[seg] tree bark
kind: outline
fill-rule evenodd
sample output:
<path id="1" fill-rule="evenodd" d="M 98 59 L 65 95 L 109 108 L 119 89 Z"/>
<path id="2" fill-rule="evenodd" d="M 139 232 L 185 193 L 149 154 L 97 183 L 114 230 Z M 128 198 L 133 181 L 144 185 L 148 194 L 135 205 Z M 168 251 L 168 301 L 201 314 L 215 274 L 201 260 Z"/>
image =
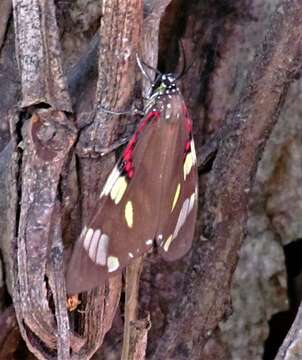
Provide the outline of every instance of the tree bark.
<path id="1" fill-rule="evenodd" d="M 257 56 L 250 64 L 246 82 L 240 84 L 238 94 L 229 95 L 230 83 L 219 86 L 219 72 L 231 60 L 215 55 L 215 47 L 222 48 L 223 36 L 241 42 L 235 29 L 229 30 L 248 6 L 236 3 L 224 4 L 174 1 L 108 0 L 87 2 L 87 14 L 97 13 L 96 20 L 84 19 L 79 26 L 85 28 L 87 20 L 93 22 L 80 52 L 75 45 L 73 59 L 63 18 L 69 25 L 81 2 L 70 2 L 71 12 L 61 1 L 15 0 L 1 3 L 0 49 L 1 53 L 0 70 L 5 86 L 0 81 L 0 184 L 3 191 L 0 197 L 1 250 L 5 268 L 5 282 L 15 309 L 1 301 L 0 323 L 4 324 L 0 334 L 0 356 L 16 357 L 22 345 L 17 327 L 29 350 L 39 359 L 75 359 L 106 358 L 110 350 L 117 359 L 120 355 L 121 323 L 118 313 L 123 284 L 121 275 L 111 278 L 106 286 L 81 295 L 74 311 L 67 313 L 64 272 L 70 253 L 70 249 L 90 215 L 100 191 L 115 161 L 114 145 L 133 125 L 133 118 L 116 116 L 105 111 L 124 111 L 140 101 L 150 85 L 141 78 L 135 62 L 136 53 L 140 54 L 145 62 L 156 68 L 158 53 L 160 69 L 169 72 L 180 67 L 178 40 L 182 38 L 189 67 L 181 82 L 193 119 L 200 171 L 201 214 L 198 219 L 197 234 L 191 255 L 174 265 L 162 264 L 153 256 L 146 256 L 139 297 L 140 259 L 138 267 L 129 267 L 127 279 L 127 294 L 125 300 L 125 333 L 123 358 L 140 359 L 201 359 L 222 358 L 228 354 L 217 330 L 218 322 L 231 312 L 230 288 L 241 245 L 246 232 L 247 211 L 256 170 L 269 136 L 279 116 L 290 84 L 301 70 L 302 4 L 297 0 L 283 0 L 270 19 L 262 44 L 258 44 Z M 300 350 L 299 314 L 276 359 L 295 359 Z M 215 92 L 221 96 L 221 103 L 211 107 L 210 97 Z M 74 45 L 81 40 L 74 25 Z M 228 101 L 234 105 L 224 121 Z M 216 24 L 211 23 L 211 12 L 215 13 Z M 105 334 L 111 329 L 112 336 L 104 341 Z M 152 305 L 160 303 L 164 312 Z M 161 300 L 169 290 L 168 300 Z"/>

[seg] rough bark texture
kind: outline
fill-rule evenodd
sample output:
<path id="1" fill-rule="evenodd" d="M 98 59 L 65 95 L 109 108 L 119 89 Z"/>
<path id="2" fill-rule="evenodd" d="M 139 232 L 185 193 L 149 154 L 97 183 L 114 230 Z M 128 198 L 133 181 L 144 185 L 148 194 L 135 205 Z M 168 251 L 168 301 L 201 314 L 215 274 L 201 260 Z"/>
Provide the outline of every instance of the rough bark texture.
<path id="1" fill-rule="evenodd" d="M 249 360 L 272 359 L 277 352 L 275 344 L 264 350 L 264 343 L 269 334 L 268 322 L 274 313 L 286 310 L 286 269 L 282 247 L 301 237 L 301 149 L 300 130 L 301 96 L 299 83 L 287 89 L 301 71 L 302 5 L 299 0 L 267 1 L 184 1 L 98 0 L 80 1 L 5 0 L 0 3 L 0 224 L 1 260 L 4 264 L 4 276 L 0 275 L 0 358 L 17 359 L 90 359 L 118 359 L 121 355 L 124 304 L 126 332 L 123 359 L 245 359 Z M 70 255 L 71 246 L 89 217 L 101 188 L 116 159 L 112 149 L 117 141 L 133 130 L 136 119 L 111 115 L 102 110 L 123 111 L 140 104 L 149 84 L 142 80 L 135 63 L 135 52 L 140 53 L 145 62 L 166 72 L 180 70 L 182 61 L 178 43 L 181 38 L 184 46 L 186 61 L 190 67 L 180 82 L 193 119 L 200 167 L 200 211 L 193 251 L 181 261 L 169 265 L 152 255 L 145 256 L 138 303 L 138 270 L 127 278 L 129 291 L 119 306 L 123 285 L 121 276 L 113 277 L 106 287 L 81 295 L 73 312 L 67 311 L 63 269 Z M 301 359 L 300 311 L 278 354 L 277 359 Z M 289 318 L 293 319 L 300 300 L 297 289 L 295 304 Z M 292 286 L 301 290 L 297 273 Z M 231 317 L 231 296 L 234 311 Z M 239 254 L 239 264 L 233 277 Z"/>

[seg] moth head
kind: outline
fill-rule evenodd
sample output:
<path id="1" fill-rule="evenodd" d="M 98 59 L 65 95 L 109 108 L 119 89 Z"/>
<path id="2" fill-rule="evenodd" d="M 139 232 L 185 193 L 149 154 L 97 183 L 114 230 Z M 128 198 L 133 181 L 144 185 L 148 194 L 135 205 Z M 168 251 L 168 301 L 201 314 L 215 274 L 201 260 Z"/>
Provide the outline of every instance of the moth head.
<path id="1" fill-rule="evenodd" d="M 174 74 L 170 73 L 166 74 L 162 74 L 158 75 L 154 82 L 152 83 L 151 87 L 150 96 L 157 95 L 174 94 L 178 91 L 176 83 L 176 78 Z"/>

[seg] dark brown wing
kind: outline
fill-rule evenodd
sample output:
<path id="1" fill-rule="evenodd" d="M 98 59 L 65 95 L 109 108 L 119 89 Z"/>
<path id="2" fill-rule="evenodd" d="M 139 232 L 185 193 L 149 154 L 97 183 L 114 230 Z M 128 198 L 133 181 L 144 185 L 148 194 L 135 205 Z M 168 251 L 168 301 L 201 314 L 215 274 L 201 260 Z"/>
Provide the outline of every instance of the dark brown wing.
<path id="1" fill-rule="evenodd" d="M 102 190 L 97 210 L 77 241 L 68 267 L 66 283 L 68 293 L 72 294 L 81 292 L 103 284 L 106 278 L 117 271 L 121 270 L 134 258 L 143 254 L 152 247 L 157 227 L 159 214 L 161 191 L 161 170 L 164 166 L 162 160 L 162 155 L 168 145 L 164 134 L 166 130 L 161 128 L 166 123 L 154 116 L 145 126 L 140 137 L 134 134 L 135 146 L 131 155 L 133 172 L 131 179 L 123 170 L 121 162 L 114 168 Z M 177 127 L 169 130 L 172 136 Z"/>
<path id="2" fill-rule="evenodd" d="M 184 223 L 180 227 L 168 247 L 167 242 L 169 234 L 173 234 L 179 221 L 179 215 L 187 199 L 195 192 L 196 178 L 193 165 L 184 179 L 184 166 L 186 159 L 185 147 L 190 135 L 184 119 L 183 102 L 180 95 L 163 96 L 156 106 L 142 121 L 136 133 L 128 145 L 118 165 L 114 168 L 101 192 L 100 200 L 93 218 L 85 228 L 76 243 L 67 272 L 67 294 L 75 294 L 101 285 L 112 274 L 123 269 L 132 259 L 141 255 L 151 249 L 154 239 L 159 239 L 162 234 L 161 249 L 164 257 L 171 260 L 180 257 L 188 248 L 192 241 L 196 211 L 196 200 L 190 212 L 186 211 L 183 215 Z M 178 183 L 181 187 L 179 196 L 171 212 Z M 186 243 L 185 247 L 181 244 L 184 239 Z M 192 229 L 188 230 L 190 224 Z"/>

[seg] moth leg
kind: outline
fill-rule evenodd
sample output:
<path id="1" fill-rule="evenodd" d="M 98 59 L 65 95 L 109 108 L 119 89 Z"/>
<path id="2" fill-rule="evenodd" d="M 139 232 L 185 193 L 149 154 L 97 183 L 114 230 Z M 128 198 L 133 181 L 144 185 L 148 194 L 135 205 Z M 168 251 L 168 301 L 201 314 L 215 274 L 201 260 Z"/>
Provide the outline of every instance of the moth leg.
<path id="1" fill-rule="evenodd" d="M 131 116 L 135 115 L 139 115 L 143 116 L 145 115 L 144 111 L 135 107 L 136 108 L 130 109 L 132 110 L 118 112 L 109 110 L 104 108 L 105 107 L 101 107 L 101 111 L 102 111 L 109 114 L 118 116 L 125 115 L 131 115 Z"/>
<path id="2" fill-rule="evenodd" d="M 133 134 L 128 135 L 128 134 L 120 138 L 109 146 L 109 147 L 101 149 L 101 156 L 104 156 L 114 151 L 129 141 L 129 140 L 132 135 Z"/>

